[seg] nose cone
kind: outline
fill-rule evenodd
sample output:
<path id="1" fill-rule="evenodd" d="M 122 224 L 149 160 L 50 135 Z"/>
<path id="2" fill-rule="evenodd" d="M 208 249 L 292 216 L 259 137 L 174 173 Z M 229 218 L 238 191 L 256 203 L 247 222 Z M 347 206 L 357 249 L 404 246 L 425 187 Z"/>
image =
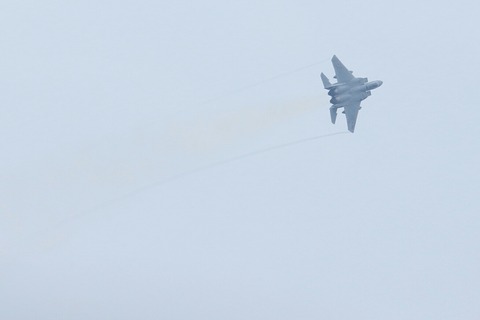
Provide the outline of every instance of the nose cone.
<path id="1" fill-rule="evenodd" d="M 366 84 L 367 90 L 371 90 L 375 89 L 379 87 L 383 84 L 383 82 L 379 80 L 375 80 L 377 81 L 373 81 Z"/>

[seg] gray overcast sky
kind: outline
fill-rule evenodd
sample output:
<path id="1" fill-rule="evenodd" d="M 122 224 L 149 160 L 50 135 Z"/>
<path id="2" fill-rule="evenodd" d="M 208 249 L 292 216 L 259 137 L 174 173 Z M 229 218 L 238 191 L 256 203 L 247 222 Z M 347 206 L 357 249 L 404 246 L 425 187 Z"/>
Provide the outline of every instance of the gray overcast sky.
<path id="1" fill-rule="evenodd" d="M 475 319 L 480 316 L 479 149 L 479 5 L 472 1 L 238 1 L 53 1 L 3 0 L 0 5 L 0 239 L 0 319 Z M 318 75 L 334 75 L 329 59 L 334 53 L 357 75 L 385 81 L 362 106 L 355 133 L 332 136 L 215 167 L 162 184 L 171 176 L 239 155 L 309 137 L 345 131 L 343 115 L 335 126 L 330 123 L 328 98 Z"/>

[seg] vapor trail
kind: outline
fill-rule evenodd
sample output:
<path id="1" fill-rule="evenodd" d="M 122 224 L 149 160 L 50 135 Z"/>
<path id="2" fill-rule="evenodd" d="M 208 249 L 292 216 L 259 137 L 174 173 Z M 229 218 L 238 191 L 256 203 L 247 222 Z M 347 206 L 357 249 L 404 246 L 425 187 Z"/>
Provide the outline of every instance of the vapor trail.
<path id="1" fill-rule="evenodd" d="M 103 202 L 98 205 L 86 210 L 82 210 L 68 218 L 62 220 L 46 230 L 40 231 L 40 234 L 46 235 L 69 224 L 82 217 L 90 215 L 123 200 L 134 197 L 143 192 L 191 175 L 223 165 L 279 149 L 285 148 L 303 143 L 346 133 L 348 132 L 338 132 L 336 133 L 328 134 L 306 138 L 277 145 L 254 151 L 216 162 L 212 163 L 189 170 L 176 174 L 156 182 L 138 188 L 132 191 L 115 198 Z M 260 86 L 264 84 L 302 71 L 321 64 L 330 59 L 324 59 L 295 69 L 283 72 L 233 90 L 200 102 L 202 104 L 207 104 L 213 101 L 228 97 L 248 90 Z"/>
<path id="2" fill-rule="evenodd" d="M 339 132 L 335 133 L 317 136 L 298 140 L 254 151 L 227 159 L 185 171 L 148 185 L 143 186 L 121 196 L 104 202 L 87 210 L 78 213 L 58 223 L 53 229 L 55 229 L 67 224 L 83 216 L 91 214 L 102 209 L 110 206 L 117 202 L 133 197 L 147 190 L 154 188 L 190 175 L 243 159 L 271 151 L 315 140 L 346 133 L 348 132 Z M 330 59 L 324 59 L 295 69 L 283 72 L 236 89 L 229 92 L 226 92 L 210 99 L 205 100 L 199 103 L 204 104 L 240 93 L 247 90 L 281 78 L 286 77 L 321 64 Z"/>
<path id="3" fill-rule="evenodd" d="M 240 93 L 249 89 L 256 87 L 274 80 L 288 76 L 296 73 L 310 68 L 321 64 L 330 59 L 324 59 L 314 63 L 292 70 L 281 73 L 259 81 L 239 88 L 212 98 L 205 100 L 200 103 L 207 104 L 213 101 L 224 98 L 228 97 L 235 94 Z"/>
<path id="4" fill-rule="evenodd" d="M 75 215 L 60 222 L 57 227 L 64 225 L 85 215 L 87 215 L 118 202 L 131 198 L 145 191 L 161 186 L 179 179 L 221 166 L 244 159 L 256 156 L 258 155 L 308 142 L 348 133 L 347 131 L 333 133 L 310 137 L 268 147 L 243 154 L 219 161 L 215 162 L 189 170 L 176 174 L 161 180 L 136 189 L 128 193 L 111 200 L 105 202 L 87 211 Z"/>

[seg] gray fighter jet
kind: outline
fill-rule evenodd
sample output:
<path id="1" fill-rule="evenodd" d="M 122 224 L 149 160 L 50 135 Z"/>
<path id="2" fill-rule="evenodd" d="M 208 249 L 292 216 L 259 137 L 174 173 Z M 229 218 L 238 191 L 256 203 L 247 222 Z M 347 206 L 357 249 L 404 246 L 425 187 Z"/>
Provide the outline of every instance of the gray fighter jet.
<path id="1" fill-rule="evenodd" d="M 360 105 L 362 101 L 372 94 L 370 90 L 376 89 L 384 83 L 379 80 L 368 82 L 368 78 L 357 78 L 353 76 L 352 71 L 349 71 L 335 55 L 332 58 L 332 63 L 335 70 L 335 78 L 337 79 L 337 83 L 331 84 L 328 78 L 322 73 L 321 76 L 325 89 L 329 90 L 328 94 L 332 97 L 330 101 L 333 104 L 330 108 L 331 120 L 333 124 L 335 124 L 337 113 L 337 109 L 344 108 L 343 112 L 346 116 L 348 130 L 353 133 L 355 128 L 358 113 L 361 108 Z"/>

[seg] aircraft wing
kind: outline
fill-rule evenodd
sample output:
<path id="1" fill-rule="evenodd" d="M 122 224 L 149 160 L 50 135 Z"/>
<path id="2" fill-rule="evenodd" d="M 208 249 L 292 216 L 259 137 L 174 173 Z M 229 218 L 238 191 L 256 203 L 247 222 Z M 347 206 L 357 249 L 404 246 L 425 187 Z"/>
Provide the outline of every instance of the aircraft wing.
<path id="1" fill-rule="evenodd" d="M 346 116 L 348 130 L 353 133 L 355 128 L 356 123 L 359 110 L 361 109 L 360 105 L 360 101 L 356 102 L 354 102 L 348 105 L 344 105 L 344 112 Z"/>
<path id="2" fill-rule="evenodd" d="M 340 83 L 345 83 L 349 82 L 355 78 L 352 73 L 348 70 L 338 58 L 337 58 L 335 54 L 332 58 L 332 62 L 335 72 L 335 76 L 339 84 Z"/>

